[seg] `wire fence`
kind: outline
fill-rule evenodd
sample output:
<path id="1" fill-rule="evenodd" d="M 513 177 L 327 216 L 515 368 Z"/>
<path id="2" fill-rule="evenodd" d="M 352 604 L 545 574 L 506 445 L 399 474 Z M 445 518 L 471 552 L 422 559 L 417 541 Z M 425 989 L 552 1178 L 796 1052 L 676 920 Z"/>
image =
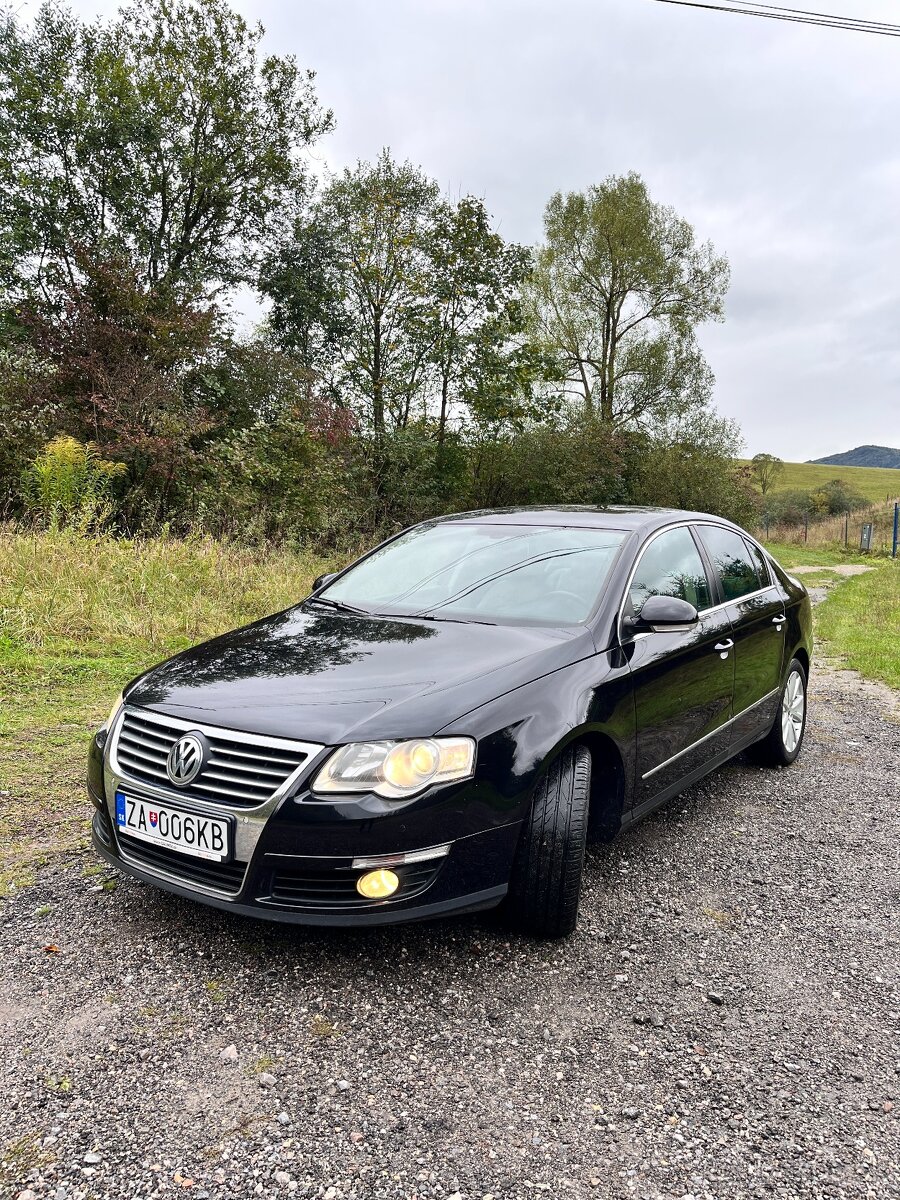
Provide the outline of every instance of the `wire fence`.
<path id="1" fill-rule="evenodd" d="M 764 523 L 757 533 L 766 540 L 784 544 L 808 544 L 812 546 L 845 546 L 855 550 L 866 549 L 875 554 L 898 553 L 897 541 L 898 507 L 897 501 L 887 505 L 883 503 L 845 513 L 827 517 L 813 518 L 802 524 Z M 872 528 L 865 546 L 864 529 L 870 524 Z"/>

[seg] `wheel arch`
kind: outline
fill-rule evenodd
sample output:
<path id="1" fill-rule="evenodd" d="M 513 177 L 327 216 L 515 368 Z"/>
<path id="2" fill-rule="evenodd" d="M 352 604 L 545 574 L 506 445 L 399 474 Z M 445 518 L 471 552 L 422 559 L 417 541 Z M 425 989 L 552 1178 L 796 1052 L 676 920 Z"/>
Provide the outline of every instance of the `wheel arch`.
<path id="1" fill-rule="evenodd" d="M 608 841 L 615 837 L 621 826 L 627 796 L 625 759 L 617 742 L 610 734 L 600 729 L 585 728 L 572 732 L 548 754 L 536 779 L 532 795 L 552 763 L 567 750 L 577 745 L 583 745 L 591 754 L 591 777 L 589 807 L 589 835 L 596 839 Z"/>
<path id="2" fill-rule="evenodd" d="M 798 645 L 793 651 L 788 661 L 788 666 L 791 660 L 795 659 L 800 662 L 803 667 L 807 680 L 809 679 L 810 669 L 810 657 L 808 652 L 804 646 Z"/>

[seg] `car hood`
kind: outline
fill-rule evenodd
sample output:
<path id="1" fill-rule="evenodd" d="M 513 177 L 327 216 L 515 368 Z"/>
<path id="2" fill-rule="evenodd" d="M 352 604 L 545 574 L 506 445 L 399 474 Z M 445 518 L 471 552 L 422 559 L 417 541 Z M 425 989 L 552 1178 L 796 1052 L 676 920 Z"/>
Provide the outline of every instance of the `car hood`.
<path id="1" fill-rule="evenodd" d="M 127 702 L 191 721 L 267 735 L 331 744 L 349 741 L 429 735 L 493 698 L 595 652 L 589 630 L 504 626 L 324 613 L 300 607 L 279 613 L 190 649 L 146 672 L 127 691 Z"/>

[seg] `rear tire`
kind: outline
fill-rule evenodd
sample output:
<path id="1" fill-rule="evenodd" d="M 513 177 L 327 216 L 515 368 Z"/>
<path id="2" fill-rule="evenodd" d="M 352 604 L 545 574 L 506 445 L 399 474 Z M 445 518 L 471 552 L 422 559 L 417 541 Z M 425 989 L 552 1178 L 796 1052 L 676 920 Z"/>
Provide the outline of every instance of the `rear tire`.
<path id="1" fill-rule="evenodd" d="M 802 748 L 806 725 L 807 705 L 806 694 L 808 677 L 800 660 L 792 659 L 780 695 L 777 713 L 771 729 L 763 739 L 750 747 L 748 752 L 753 759 L 763 765 L 775 767 L 788 766 L 796 760 Z"/>
<path id="2" fill-rule="evenodd" d="M 548 939 L 565 937 L 572 933 L 577 922 L 587 836 L 590 793 L 591 755 L 585 746 L 575 746 L 565 751 L 552 762 L 536 789 L 531 811 L 524 824 L 511 878 L 506 908 L 509 921 L 526 933 Z"/>

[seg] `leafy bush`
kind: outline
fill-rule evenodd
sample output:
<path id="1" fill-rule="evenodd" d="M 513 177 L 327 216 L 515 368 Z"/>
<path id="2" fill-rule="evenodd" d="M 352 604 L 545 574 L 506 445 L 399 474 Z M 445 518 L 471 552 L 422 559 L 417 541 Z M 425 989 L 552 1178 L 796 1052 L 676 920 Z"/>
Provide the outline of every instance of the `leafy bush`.
<path id="1" fill-rule="evenodd" d="M 53 528 L 66 526 L 85 533 L 98 530 L 108 521 L 115 507 L 111 494 L 112 482 L 126 471 L 124 465 L 102 459 L 94 446 L 83 444 L 70 436 L 59 436 L 50 441 L 23 474 L 23 496 L 26 508 L 41 524 Z"/>
<path id="2" fill-rule="evenodd" d="M 834 515 L 852 511 L 868 506 L 870 501 L 844 480 L 837 477 L 809 494 L 814 513 L 825 515 Z"/>

